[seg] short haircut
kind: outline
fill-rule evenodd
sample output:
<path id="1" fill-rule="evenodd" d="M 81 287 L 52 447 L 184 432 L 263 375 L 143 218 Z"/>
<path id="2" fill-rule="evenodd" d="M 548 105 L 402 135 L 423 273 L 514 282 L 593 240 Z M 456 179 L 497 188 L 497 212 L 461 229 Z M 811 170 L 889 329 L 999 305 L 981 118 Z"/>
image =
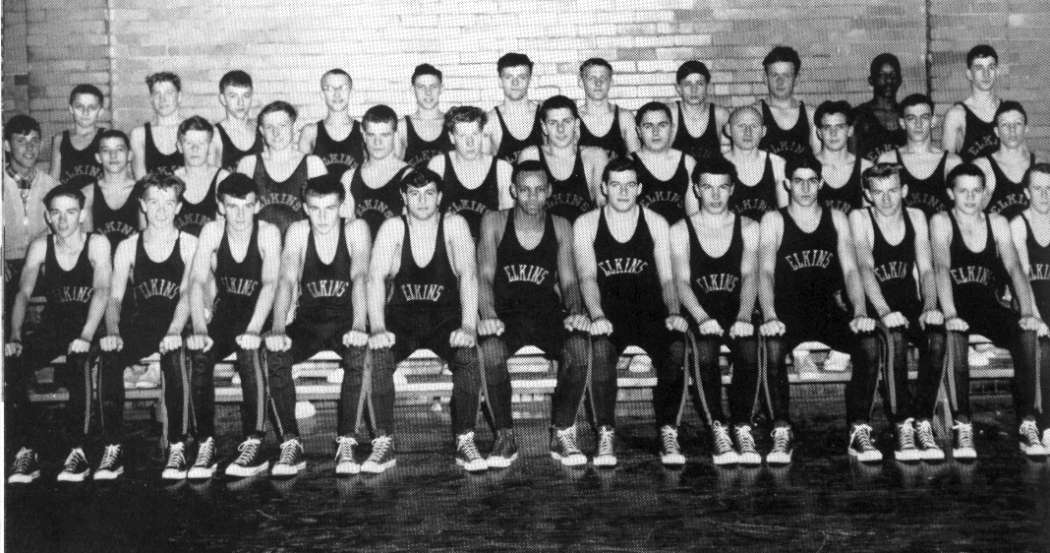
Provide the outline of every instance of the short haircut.
<path id="1" fill-rule="evenodd" d="M 773 47 L 770 51 L 764 58 L 762 62 L 764 70 L 768 70 L 769 66 L 778 62 L 787 62 L 793 64 L 796 74 L 801 70 L 801 61 L 798 53 L 793 47 L 782 45 L 778 45 Z"/>
<path id="2" fill-rule="evenodd" d="M 497 73 L 502 75 L 502 72 L 505 68 L 521 66 L 527 67 L 530 73 L 533 71 L 534 64 L 530 58 L 524 54 L 514 52 L 510 52 L 500 57 L 497 62 Z"/>
<path id="3" fill-rule="evenodd" d="M 620 172 L 633 171 L 637 177 L 638 171 L 638 167 L 633 157 L 624 157 L 614 159 L 607 164 L 604 169 L 602 175 L 602 183 L 608 183 L 611 174 L 615 172 Z"/>
<path id="4" fill-rule="evenodd" d="M 575 102 L 563 95 L 555 95 L 545 100 L 541 105 L 538 112 L 540 116 L 541 121 L 545 121 L 550 112 L 557 109 L 568 109 L 574 118 L 579 118 L 578 109 Z"/>
<path id="5" fill-rule="evenodd" d="M 675 82 L 678 83 L 692 74 L 699 74 L 705 78 L 705 82 L 710 83 L 711 77 L 710 71 L 704 63 L 697 60 L 690 60 L 681 64 L 678 68 L 676 72 Z"/>
<path id="6" fill-rule="evenodd" d="M 71 181 L 70 183 L 62 184 L 51 189 L 43 198 L 43 203 L 46 209 L 51 209 L 51 204 L 54 199 L 60 197 L 69 197 L 75 199 L 78 203 L 80 208 L 83 209 L 86 202 L 85 196 L 80 187 L 73 185 Z"/>
<path id="7" fill-rule="evenodd" d="M 870 189 L 874 181 L 887 179 L 895 176 L 899 177 L 901 170 L 900 164 L 883 162 L 877 163 L 862 172 L 862 184 L 865 189 Z"/>
<path id="8" fill-rule="evenodd" d="M 639 108 L 635 115 L 636 125 L 641 125 L 644 115 L 650 112 L 663 112 L 670 121 L 671 117 L 671 110 L 664 102 L 650 101 Z"/>
<path id="9" fill-rule="evenodd" d="M 10 118 L 4 126 L 3 138 L 6 141 L 10 140 L 14 135 L 28 135 L 35 131 L 38 135 L 42 135 L 41 128 L 37 120 L 27 115 L 19 114 Z"/>
<path id="10" fill-rule="evenodd" d="M 476 122 L 480 128 L 484 128 L 488 120 L 487 114 L 480 108 L 473 106 L 454 106 L 445 115 L 445 128 L 449 134 L 453 133 L 456 123 L 472 123 Z"/>
<path id="11" fill-rule="evenodd" d="M 752 105 L 744 105 L 733 109 L 727 122 L 731 124 L 736 120 L 738 116 L 748 112 L 756 115 L 763 127 L 765 124 L 762 117 L 762 113 Z"/>
<path id="12" fill-rule="evenodd" d="M 969 68 L 977 58 L 990 57 L 994 59 L 997 64 L 999 60 L 998 55 L 995 49 L 991 46 L 987 44 L 978 44 L 969 50 L 966 57 L 966 67 Z"/>
<path id="13" fill-rule="evenodd" d="M 308 179 L 303 187 L 302 196 L 304 200 L 310 196 L 317 196 L 336 195 L 341 203 L 345 198 L 345 190 L 338 175 L 326 173 L 309 179 Z"/>
<path id="14" fill-rule="evenodd" d="M 103 94 L 99 88 L 91 84 L 78 84 L 71 90 L 69 97 L 69 103 L 71 106 L 78 95 L 87 94 L 95 96 L 101 106 L 104 102 Z"/>
<path id="15" fill-rule="evenodd" d="M 253 89 L 253 82 L 249 74 L 241 70 L 233 70 L 226 73 L 219 81 L 219 89 L 220 93 L 224 92 L 226 88 L 232 86 Z"/>
<path id="16" fill-rule="evenodd" d="M 152 93 L 154 87 L 157 83 L 166 82 L 171 83 L 178 92 L 181 92 L 181 80 L 179 76 L 171 72 L 164 71 L 151 74 L 146 77 L 145 82 L 147 84 L 148 90 Z"/>
<path id="17" fill-rule="evenodd" d="M 736 166 L 731 162 L 719 155 L 703 161 L 697 164 L 693 172 L 691 180 L 694 185 L 699 185 L 703 174 L 712 175 L 725 175 L 729 176 L 731 184 L 737 182 L 737 173 Z"/>
<path id="18" fill-rule="evenodd" d="M 331 75 L 337 75 L 344 76 L 352 86 L 353 83 L 352 78 L 346 71 L 341 68 L 334 68 L 329 70 L 322 74 L 320 81 L 322 86 L 325 78 Z"/>
<path id="19" fill-rule="evenodd" d="M 901 67 L 899 59 L 893 53 L 882 53 L 874 57 L 870 65 L 869 75 L 874 76 L 878 74 L 883 66 L 889 64 L 896 70 L 898 74 L 901 72 Z"/>
<path id="20" fill-rule="evenodd" d="M 1034 173 L 1039 173 L 1047 175 L 1050 175 L 1050 163 L 1044 162 L 1039 162 L 1031 165 L 1025 173 L 1023 180 L 1026 187 L 1031 184 L 1031 178 Z"/>
<path id="21" fill-rule="evenodd" d="M 265 105 L 260 111 L 257 118 L 257 125 L 260 129 L 262 127 L 265 116 L 271 113 L 280 112 L 286 113 L 293 122 L 297 119 L 298 114 L 295 108 L 290 104 L 284 101 L 278 100 Z"/>
<path id="22" fill-rule="evenodd" d="M 254 180 L 246 175 L 239 173 L 231 173 L 218 184 L 216 191 L 217 198 L 221 201 L 224 196 L 233 198 L 242 199 L 246 198 L 250 194 L 255 194 L 258 198 L 258 188 Z"/>
<path id="23" fill-rule="evenodd" d="M 414 84 L 416 79 L 421 76 L 427 75 L 431 75 L 437 78 L 439 82 L 443 82 L 443 73 L 431 64 L 427 63 L 424 63 L 416 66 L 412 74 L 410 82 Z"/>
<path id="24" fill-rule="evenodd" d="M 916 105 L 927 105 L 929 108 L 932 114 L 934 110 L 934 104 L 931 98 L 925 94 L 915 93 L 904 98 L 899 105 L 898 109 L 901 117 L 903 117 L 906 109 Z"/>
<path id="25" fill-rule="evenodd" d="M 613 72 L 613 68 L 609 62 L 603 58 L 597 57 L 593 57 L 586 60 L 580 65 L 579 71 L 581 75 L 588 69 L 592 67 L 602 67 L 606 69 L 611 73 Z"/>
<path id="26" fill-rule="evenodd" d="M 116 138 L 123 141 L 126 149 L 130 150 L 130 140 L 127 134 L 122 131 L 114 129 L 108 129 L 101 132 L 99 136 L 99 143 L 107 139 Z"/>
<path id="27" fill-rule="evenodd" d="M 948 189 L 953 189 L 957 179 L 966 176 L 974 177 L 979 179 L 982 187 L 986 185 L 984 172 L 977 166 L 970 162 L 964 162 L 952 169 L 945 180 Z"/>
<path id="28" fill-rule="evenodd" d="M 847 125 L 852 125 L 853 122 L 852 109 L 849 103 L 843 99 L 836 101 L 826 101 L 821 103 L 817 108 L 814 115 L 814 122 L 818 128 L 823 126 L 822 120 L 824 116 L 834 114 L 840 114 L 845 116 Z"/>
<path id="29" fill-rule="evenodd" d="M 995 116 L 993 119 L 997 124 L 999 116 L 1005 113 L 1015 111 L 1021 114 L 1026 125 L 1028 122 L 1027 114 L 1021 103 L 1013 100 L 1002 100 L 996 111 Z"/>
<path id="30" fill-rule="evenodd" d="M 407 193 L 409 188 L 423 188 L 430 184 L 434 184 L 438 193 L 443 191 L 444 185 L 442 177 L 432 170 L 425 168 L 420 168 L 406 172 L 402 177 L 399 183 L 399 189 L 401 193 Z"/>
<path id="31" fill-rule="evenodd" d="M 180 139 L 189 131 L 205 131 L 210 135 L 214 135 L 214 128 L 212 124 L 202 117 L 198 115 L 193 115 L 182 122 L 179 126 L 177 132 L 177 138 Z"/>
<path id="32" fill-rule="evenodd" d="M 548 182 L 546 170 L 543 164 L 539 160 L 524 160 L 514 165 L 512 172 L 512 183 L 518 184 L 518 180 L 521 175 L 529 173 L 537 173 L 543 175 L 545 182 Z"/>
<path id="33" fill-rule="evenodd" d="M 790 180 L 798 169 L 810 169 L 820 176 L 822 171 L 822 165 L 813 155 L 802 155 L 800 156 L 791 156 L 787 158 L 785 166 L 785 178 Z"/>
<path id="34" fill-rule="evenodd" d="M 155 172 L 151 172 L 136 182 L 134 187 L 133 196 L 139 198 L 140 202 L 145 200 L 147 191 L 151 188 L 163 190 L 173 190 L 177 201 L 181 203 L 186 187 L 185 182 L 180 178 L 174 175 L 170 174 Z"/>
<path id="35" fill-rule="evenodd" d="M 392 129 L 396 130 L 398 123 L 398 117 L 395 111 L 390 107 L 384 104 L 381 104 L 370 107 L 364 114 L 361 121 L 362 131 L 368 124 L 387 123 L 391 124 Z"/>

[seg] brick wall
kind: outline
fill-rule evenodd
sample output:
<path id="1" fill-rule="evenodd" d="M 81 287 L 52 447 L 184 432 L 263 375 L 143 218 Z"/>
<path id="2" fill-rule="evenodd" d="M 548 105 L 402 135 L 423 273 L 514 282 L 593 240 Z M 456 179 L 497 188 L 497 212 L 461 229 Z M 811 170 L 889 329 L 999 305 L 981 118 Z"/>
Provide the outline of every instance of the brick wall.
<path id="1" fill-rule="evenodd" d="M 168 0 L 163 7 L 153 0 L 82 0 L 74 10 L 61 0 L 13 0 L 4 2 L 4 113 L 23 107 L 7 99 L 19 70 L 17 34 L 7 35 L 9 23 L 17 29 L 19 13 L 26 23 L 29 110 L 44 123 L 46 135 L 59 131 L 69 123 L 64 108 L 69 87 L 80 79 L 96 83 L 112 96 L 112 125 L 127 130 L 150 116 L 144 77 L 155 70 L 174 70 L 184 81 L 184 111 L 217 120 L 222 114 L 216 99 L 218 78 L 232 68 L 246 69 L 256 81 L 256 109 L 271 100 L 286 99 L 302 110 L 301 124 L 323 116 L 317 81 L 323 71 L 339 65 L 355 76 L 354 113 L 361 114 L 370 104 L 387 103 L 403 114 L 414 109 L 408 81 L 413 66 L 426 60 L 446 72 L 445 105 L 468 103 L 488 107 L 500 101 L 494 61 L 505 51 L 524 51 L 537 63 L 531 96 L 540 99 L 559 92 L 580 99 L 576 78 L 577 65 L 588 56 L 602 56 L 613 62 L 616 73 L 612 95 L 624 106 L 636 107 L 646 101 L 673 97 L 673 71 L 682 60 L 698 57 L 712 68 L 715 101 L 728 105 L 746 104 L 765 92 L 759 60 L 774 43 L 795 45 L 804 59 L 799 94 L 810 103 L 833 97 L 861 102 L 870 94 L 865 79 L 871 57 L 886 50 L 898 54 L 904 66 L 903 94 L 926 90 L 924 3 L 907 0 L 828 0 L 817 10 L 804 0 L 669 0 L 597 2 L 499 0 L 384 2 L 321 0 L 299 3 L 271 0 Z M 1013 67 L 1003 94 L 1032 104 L 1050 82 L 1037 54 L 1048 47 L 1038 41 L 1050 18 L 1050 10 L 1043 2 L 933 0 L 935 99 L 945 103 L 965 95 L 955 70 L 971 41 L 985 32 Z M 1034 132 L 1050 145 L 1050 129 L 1045 102 Z"/>
<path id="2" fill-rule="evenodd" d="M 28 73 L 29 72 L 26 46 L 27 39 L 26 6 L 25 0 L 8 0 L 3 3 L 2 34 L 2 64 L 3 68 L 2 89 L 2 109 L 4 122 L 15 113 L 26 113 L 29 109 Z"/>

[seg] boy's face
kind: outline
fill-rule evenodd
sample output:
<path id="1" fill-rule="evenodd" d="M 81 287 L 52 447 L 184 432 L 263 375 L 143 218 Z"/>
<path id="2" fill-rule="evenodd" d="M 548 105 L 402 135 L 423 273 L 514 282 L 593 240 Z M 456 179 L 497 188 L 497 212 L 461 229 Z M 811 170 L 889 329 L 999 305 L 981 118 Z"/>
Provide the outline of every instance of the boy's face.
<path id="1" fill-rule="evenodd" d="M 324 77 L 322 81 L 322 95 L 327 108 L 331 112 L 338 112 L 347 109 L 349 102 L 350 93 L 352 89 L 352 84 L 350 80 L 347 76 L 339 74 L 329 74 Z"/>
<path id="2" fill-rule="evenodd" d="M 175 215 L 181 210 L 181 201 L 177 196 L 174 188 L 162 188 L 154 186 L 146 187 L 140 202 L 149 227 L 173 223 Z"/>
<path id="3" fill-rule="evenodd" d="M 69 237 L 78 230 L 79 226 L 83 219 L 83 210 L 78 200 L 69 196 L 57 196 L 52 199 L 49 205 L 45 216 L 54 233 L 64 238 Z"/>
<path id="4" fill-rule="evenodd" d="M 436 108 L 440 100 L 441 93 L 443 89 L 443 83 L 437 76 L 428 74 L 418 76 L 413 82 L 413 92 L 418 106 L 424 110 L 430 110 Z"/>
<path id="5" fill-rule="evenodd" d="M 98 119 L 102 108 L 100 100 L 94 94 L 82 93 L 75 96 L 69 107 L 70 112 L 73 117 L 76 126 L 82 128 L 94 128 Z"/>
<path id="6" fill-rule="evenodd" d="M 40 152 L 41 140 L 39 132 L 33 130 L 26 134 L 14 134 L 9 139 L 4 141 L 4 148 L 10 162 L 18 167 L 25 169 L 29 169 L 34 168 Z"/>
<path id="7" fill-rule="evenodd" d="M 181 94 L 172 82 L 166 81 L 160 81 L 153 84 L 151 91 L 150 100 L 152 108 L 158 115 L 163 116 L 174 114 L 179 108 L 181 98 Z"/>
<path id="8" fill-rule="evenodd" d="M 101 163 L 105 172 L 109 174 L 118 174 L 126 172 L 127 167 L 131 159 L 132 154 L 126 143 L 122 139 L 115 137 L 102 139 L 99 144 L 99 150 L 95 157 Z"/>
<path id="9" fill-rule="evenodd" d="M 185 165 L 189 167 L 198 167 L 206 164 L 209 148 L 212 141 L 212 133 L 204 130 L 188 130 L 180 136 L 177 144 L 179 151 L 183 153 Z"/>
<path id="10" fill-rule="evenodd" d="M 245 87 L 234 85 L 230 85 L 225 87 L 219 97 L 220 102 L 230 117 L 240 119 L 246 118 L 251 108 L 253 91 L 252 87 Z"/>

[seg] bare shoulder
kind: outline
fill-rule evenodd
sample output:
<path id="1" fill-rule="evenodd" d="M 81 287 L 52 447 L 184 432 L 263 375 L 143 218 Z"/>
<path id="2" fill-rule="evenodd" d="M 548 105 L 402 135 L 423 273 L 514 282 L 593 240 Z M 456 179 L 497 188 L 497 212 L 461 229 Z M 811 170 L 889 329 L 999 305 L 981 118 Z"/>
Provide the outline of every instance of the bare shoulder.
<path id="1" fill-rule="evenodd" d="M 641 207 L 646 223 L 650 226 L 650 229 L 667 234 L 668 225 L 666 219 L 662 216 L 646 207 Z"/>
<path id="2" fill-rule="evenodd" d="M 551 215 L 552 224 L 555 231 L 556 237 L 559 243 L 567 239 L 571 234 L 572 230 L 572 226 L 566 218 L 556 215 Z"/>

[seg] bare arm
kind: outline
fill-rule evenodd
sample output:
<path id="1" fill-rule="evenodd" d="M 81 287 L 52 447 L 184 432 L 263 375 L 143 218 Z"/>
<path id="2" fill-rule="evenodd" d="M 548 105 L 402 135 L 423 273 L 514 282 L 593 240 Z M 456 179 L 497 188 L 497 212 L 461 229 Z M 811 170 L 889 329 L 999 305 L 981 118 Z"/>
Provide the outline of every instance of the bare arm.
<path id="1" fill-rule="evenodd" d="M 958 317 L 953 295 L 952 281 L 950 273 L 951 267 L 951 256 L 950 251 L 952 239 L 952 228 L 948 215 L 944 213 L 937 213 L 931 218 L 930 225 L 931 244 L 937 292 L 939 301 L 946 320 Z"/>
<path id="2" fill-rule="evenodd" d="M 814 154 L 821 151 L 822 144 L 817 134 L 817 130 L 814 118 L 815 111 L 813 107 L 808 105 L 803 107 L 805 107 L 803 115 L 807 118 L 810 132 L 809 141 L 811 149 Z"/>
<path id="3" fill-rule="evenodd" d="M 132 167 L 133 175 L 136 180 L 140 179 L 145 176 L 146 172 L 145 139 L 145 127 L 141 126 L 133 129 L 130 136 L 132 152 Z"/>
<path id="4" fill-rule="evenodd" d="M 642 208 L 654 242 L 654 258 L 657 274 L 661 287 L 663 300 L 667 309 L 668 315 L 677 315 L 680 311 L 680 306 L 676 292 L 673 272 L 671 266 L 670 251 L 668 235 L 668 226 L 664 218 L 646 208 Z"/>
<path id="5" fill-rule="evenodd" d="M 555 231 L 558 242 L 558 268 L 559 286 L 563 303 L 570 315 L 576 315 L 584 313 L 579 286 L 573 261 L 572 227 L 566 219 L 558 216 L 552 216 Z"/>
<path id="6" fill-rule="evenodd" d="M 691 286 L 690 243 L 687 225 L 690 224 L 689 219 L 685 218 L 671 226 L 669 230 L 669 242 L 672 271 L 678 296 L 683 307 L 696 323 L 701 324 L 710 318 L 709 314 L 703 309 Z"/>
<path id="7" fill-rule="evenodd" d="M 312 155 L 307 155 L 306 159 L 307 165 L 307 170 L 308 178 L 318 177 L 327 174 L 328 170 L 324 163 L 319 157 Z"/>
<path id="8" fill-rule="evenodd" d="M 243 174 L 252 177 L 254 174 L 257 158 L 255 155 L 249 155 L 241 158 L 238 163 L 236 170 L 237 173 Z"/>
<path id="9" fill-rule="evenodd" d="M 961 149 L 963 140 L 965 133 L 965 110 L 959 105 L 953 105 L 946 113 L 944 119 L 942 139 L 942 149 L 952 153 L 958 153 Z"/>
<path id="10" fill-rule="evenodd" d="M 778 207 L 783 208 L 789 204 L 789 195 L 786 186 L 786 179 L 785 170 L 786 164 L 785 159 L 773 153 L 770 157 L 772 170 L 775 183 L 775 189 Z"/>
<path id="11" fill-rule="evenodd" d="M 1032 308 L 1034 304 L 1034 296 L 1026 273 L 1022 270 L 1017 253 L 1013 245 L 1009 225 L 1005 218 L 997 214 L 988 214 L 999 255 L 1010 278 L 1014 293 L 1017 298 L 1022 318 L 1034 316 Z"/>
<path id="12" fill-rule="evenodd" d="M 197 245 L 197 238 L 187 233 L 180 233 L 180 254 L 184 263 L 184 269 L 179 288 L 180 296 L 166 335 L 171 336 L 176 336 L 181 334 L 189 318 L 189 282 L 193 264 L 193 260 Z"/>
<path id="13" fill-rule="evenodd" d="M 308 155 L 313 153 L 317 134 L 317 123 L 312 123 L 303 127 L 301 131 L 298 146 L 299 151 Z"/>
<path id="14" fill-rule="evenodd" d="M 108 335 L 120 337 L 120 317 L 122 304 L 133 263 L 135 248 L 141 235 L 135 234 L 121 242 L 117 247 L 113 262 L 113 269 L 110 287 L 110 294 L 106 312 L 106 322 Z"/>
<path id="15" fill-rule="evenodd" d="M 20 341 L 29 299 L 32 295 L 37 283 L 40 269 L 44 262 L 49 238 L 45 235 L 33 241 L 28 250 L 12 308 L 10 324 L 10 334 L 6 342 L 16 342 Z"/>
<path id="16" fill-rule="evenodd" d="M 852 211 L 848 216 L 854 243 L 857 269 L 866 295 L 878 317 L 882 318 L 890 314 L 893 310 L 886 300 L 882 292 L 880 284 L 874 272 L 873 241 L 873 223 L 866 210 L 858 209 Z"/>
<path id="17" fill-rule="evenodd" d="M 488 112 L 488 116 L 486 124 L 483 130 L 483 136 L 488 140 L 482 140 L 482 153 L 485 154 L 495 155 L 499 150 L 499 146 L 502 138 L 502 130 L 496 110 L 494 109 Z"/>
<path id="18" fill-rule="evenodd" d="M 737 317 L 737 321 L 751 323 L 758 293 L 758 276 L 760 233 L 760 224 L 744 217 L 741 230 L 743 242 L 741 265 L 741 286 L 740 307 Z"/>
<path id="19" fill-rule="evenodd" d="M 367 223 L 362 219 L 357 219 L 346 222 L 345 241 L 351 255 L 351 272 L 353 311 L 353 329 L 362 332 L 367 332 L 367 318 L 368 314 L 367 305 L 367 286 L 371 248 L 371 235 Z"/>
<path id="20" fill-rule="evenodd" d="M 929 230 L 925 216 L 922 211 L 914 208 L 905 208 L 905 216 L 909 217 L 915 233 L 915 261 L 919 279 L 920 291 L 922 295 L 924 312 L 936 311 L 938 307 L 937 280 L 933 264 L 933 256 L 930 243 Z"/>
<path id="21" fill-rule="evenodd" d="M 404 220 L 395 217 L 384 221 L 378 232 L 372 248 L 367 289 L 368 312 L 371 331 L 373 335 L 386 333 L 385 320 L 386 282 L 388 278 L 395 275 L 394 261 L 400 248 L 405 246 L 401 243 L 404 232 Z"/>
<path id="22" fill-rule="evenodd" d="M 98 327 L 104 316 L 109 296 L 110 281 L 112 271 L 109 240 L 101 235 L 89 235 L 87 244 L 89 261 L 93 268 L 93 295 L 89 305 L 87 317 L 79 338 L 90 343 L 96 334 Z"/>
<path id="23" fill-rule="evenodd" d="M 1031 274 L 1031 269 L 1027 244 L 1027 239 L 1028 231 L 1022 216 L 1016 217 L 1010 221 L 1010 228 L 1013 245 L 1018 255 L 1018 262 L 1023 273 L 1029 278 Z M 1038 310 L 1038 306 L 1033 303 L 1032 310 L 1035 316 L 1042 318 L 1042 314 Z"/>
<path id="24" fill-rule="evenodd" d="M 699 201 L 696 195 L 692 191 L 692 176 L 697 165 L 696 160 L 691 156 L 683 152 L 685 166 L 688 178 L 685 188 L 682 192 L 684 199 L 684 208 L 686 217 L 696 213 L 700 210 Z"/>
<path id="25" fill-rule="evenodd" d="M 298 221 L 293 223 L 286 232 L 284 249 L 281 256 L 278 284 L 274 302 L 272 330 L 273 335 L 285 335 L 288 315 L 291 308 L 295 294 L 299 286 L 309 228 L 307 221 Z"/>
<path id="26" fill-rule="evenodd" d="M 393 155 L 398 159 L 404 160 L 405 152 L 407 148 L 407 129 L 409 116 L 405 116 L 399 123 L 400 123 L 397 128 L 395 138 L 395 146 Z"/>
<path id="27" fill-rule="evenodd" d="M 204 335 L 208 333 L 206 312 L 207 308 L 207 290 L 213 280 L 215 254 L 221 239 L 224 223 L 213 221 L 205 224 L 199 235 L 197 249 L 193 259 L 189 285 L 189 307 L 194 333 L 198 335 Z"/>
<path id="28" fill-rule="evenodd" d="M 601 303 L 601 295 L 597 283 L 597 271 L 596 258 L 593 245 L 599 212 L 595 210 L 584 214 L 578 218 L 573 226 L 573 250 L 577 276 L 581 294 L 584 304 L 591 319 L 595 320 L 605 318 Z"/>
<path id="29" fill-rule="evenodd" d="M 491 211 L 484 214 L 482 220 L 478 248 L 478 299 L 480 312 L 482 319 L 499 319 L 496 311 L 493 285 L 497 266 L 497 251 L 500 230 L 508 217 L 513 217 L 513 211 L 507 212 Z"/>
<path id="30" fill-rule="evenodd" d="M 605 151 L 599 148 L 583 147 L 580 153 L 584 166 L 585 177 L 592 200 L 597 207 L 605 204 L 605 198 L 601 191 L 601 184 L 602 174 L 609 161 L 609 156 Z"/>
<path id="31" fill-rule="evenodd" d="M 512 172 L 512 166 L 508 163 L 502 160 L 497 160 L 497 183 L 499 203 L 499 209 L 509 209 L 513 207 L 515 202 L 510 192 Z"/>
<path id="32" fill-rule="evenodd" d="M 60 181 L 61 173 L 61 159 L 62 161 L 61 151 L 62 133 L 54 135 L 52 142 L 50 174 L 53 179 L 57 182 Z"/>
<path id="33" fill-rule="evenodd" d="M 207 161 L 208 165 L 221 166 L 222 164 L 223 144 L 218 130 L 215 130 L 209 149 Z"/>
<path id="34" fill-rule="evenodd" d="M 854 318 L 867 316 L 864 289 L 857 267 L 852 235 L 846 215 L 836 210 L 831 210 L 833 222 L 838 236 L 837 245 L 837 252 L 839 256 L 847 295 L 853 307 L 853 314 Z"/>
<path id="35" fill-rule="evenodd" d="M 246 329 L 246 333 L 253 334 L 261 334 L 267 318 L 270 313 L 274 303 L 280 274 L 281 252 L 281 245 L 280 232 L 276 226 L 260 220 L 257 241 L 262 262 L 260 282 L 261 286 L 251 318 Z"/>
<path id="36" fill-rule="evenodd" d="M 759 267 L 759 278 L 758 295 L 764 320 L 769 321 L 777 320 L 777 314 L 775 308 L 774 283 L 777 251 L 780 245 L 783 229 L 783 219 L 780 212 L 773 211 L 765 214 L 762 219 L 760 229 L 760 237 L 758 257 Z"/>
<path id="37" fill-rule="evenodd" d="M 641 149 L 640 141 L 637 132 L 634 113 L 630 110 L 620 107 L 619 128 L 626 147 L 627 154 L 635 152 Z M 676 110 L 671 112 L 675 114 Z"/>
<path id="38" fill-rule="evenodd" d="M 445 227 L 445 244 L 451 254 L 451 259 L 453 272 L 458 276 L 461 306 L 461 328 L 473 332 L 477 329 L 478 307 L 478 289 L 476 261 L 476 247 L 465 220 L 457 215 L 446 215 L 443 223 Z"/>
<path id="39" fill-rule="evenodd" d="M 973 163 L 981 169 L 985 176 L 985 191 L 981 205 L 981 210 L 987 210 L 988 206 L 996 188 L 996 179 L 989 160 L 985 157 L 974 159 Z"/>

